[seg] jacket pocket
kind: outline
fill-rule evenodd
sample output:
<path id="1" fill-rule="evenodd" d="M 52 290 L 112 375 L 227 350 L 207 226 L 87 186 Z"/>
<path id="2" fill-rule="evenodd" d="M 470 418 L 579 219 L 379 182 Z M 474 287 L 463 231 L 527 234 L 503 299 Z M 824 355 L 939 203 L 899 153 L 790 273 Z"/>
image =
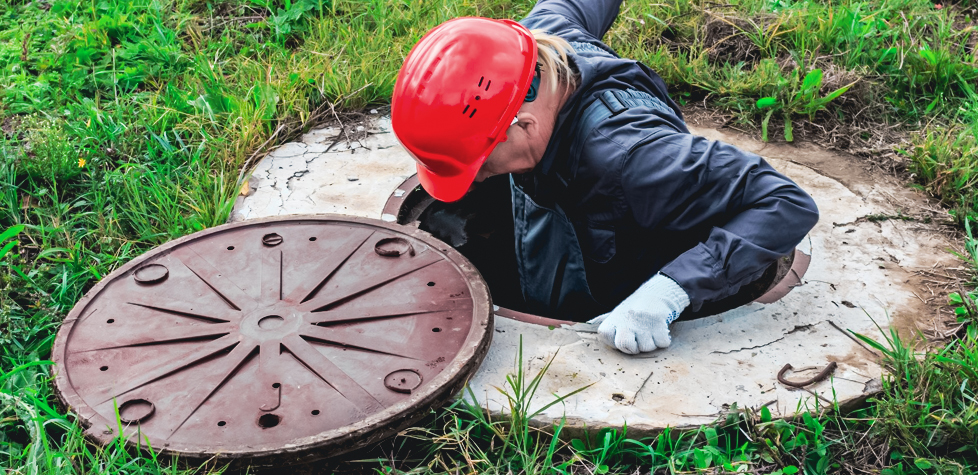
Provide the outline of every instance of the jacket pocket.
<path id="1" fill-rule="evenodd" d="M 605 225 L 597 225 L 589 223 L 582 237 L 581 247 L 585 258 L 594 262 L 602 264 L 606 263 L 612 259 L 616 253 L 615 234 L 615 228 Z"/>

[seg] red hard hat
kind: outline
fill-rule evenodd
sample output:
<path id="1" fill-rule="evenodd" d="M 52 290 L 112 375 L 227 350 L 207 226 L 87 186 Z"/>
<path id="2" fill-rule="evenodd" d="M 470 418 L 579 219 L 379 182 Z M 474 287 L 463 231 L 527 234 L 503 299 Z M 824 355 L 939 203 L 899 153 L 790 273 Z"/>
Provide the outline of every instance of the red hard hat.
<path id="1" fill-rule="evenodd" d="M 429 194 L 441 201 L 457 201 L 467 192 L 477 173 L 496 144 L 506 140 L 506 132 L 523 102 L 534 76 L 537 54 L 537 46 L 532 34 L 523 26 L 513 21 L 468 17 L 448 21 L 431 30 L 414 47 L 408 55 L 398 75 L 392 99 L 392 127 L 398 139 L 416 160 L 419 180 Z"/>

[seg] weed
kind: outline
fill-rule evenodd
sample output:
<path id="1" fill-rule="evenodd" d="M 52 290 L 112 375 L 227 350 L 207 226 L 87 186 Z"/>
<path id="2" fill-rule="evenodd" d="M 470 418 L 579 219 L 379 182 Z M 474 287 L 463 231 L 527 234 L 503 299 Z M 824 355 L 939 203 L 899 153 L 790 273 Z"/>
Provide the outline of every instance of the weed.
<path id="1" fill-rule="evenodd" d="M 797 67 L 793 72 L 794 87 L 789 87 L 788 95 L 783 95 L 784 99 L 773 96 L 765 97 L 757 100 L 756 104 L 759 110 L 768 110 L 762 122 L 762 140 L 767 141 L 768 124 L 774 112 L 779 111 L 783 114 L 785 123 L 784 130 L 785 141 L 793 142 L 792 115 L 806 115 L 811 120 L 816 113 L 826 108 L 829 103 L 843 94 L 856 83 L 851 83 L 835 90 L 823 97 L 819 97 L 819 91 L 822 86 L 823 75 L 821 69 L 811 69 L 798 86 L 798 78 L 802 69 Z"/>
<path id="2" fill-rule="evenodd" d="M 940 198 L 952 209 L 952 213 L 959 222 L 978 217 L 978 195 L 975 190 L 978 177 L 975 171 L 978 160 L 978 127 L 960 126 L 937 127 L 913 134 L 908 144 L 897 150 L 910 159 L 910 168 L 918 181 L 924 184 L 924 188 L 932 194 Z"/>
<path id="3" fill-rule="evenodd" d="M 915 468 L 923 471 L 936 466 L 963 468 L 960 464 L 944 458 L 953 454 L 970 460 L 978 454 L 978 424 L 973 423 L 978 415 L 978 401 L 975 396 L 978 385 L 974 366 L 978 361 L 978 328 L 970 326 L 961 340 L 952 343 L 935 353 L 917 354 L 913 344 L 906 341 L 892 328 L 888 334 L 884 334 L 885 345 L 862 335 L 856 336 L 884 355 L 884 361 L 890 369 L 890 374 L 884 380 L 883 396 L 875 399 L 876 423 L 874 428 L 894 441 L 890 443 L 898 455 L 892 459 L 898 463 L 890 470 L 894 473 Z M 903 454 L 911 454 L 914 458 L 912 467 L 903 467 Z"/>

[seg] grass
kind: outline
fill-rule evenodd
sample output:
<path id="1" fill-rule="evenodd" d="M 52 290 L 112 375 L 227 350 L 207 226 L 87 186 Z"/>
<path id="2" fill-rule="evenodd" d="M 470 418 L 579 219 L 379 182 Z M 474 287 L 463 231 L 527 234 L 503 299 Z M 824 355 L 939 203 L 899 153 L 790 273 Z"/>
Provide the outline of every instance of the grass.
<path id="1" fill-rule="evenodd" d="M 694 102 L 708 99 L 737 122 L 752 127 L 761 122 L 765 141 L 772 116 L 779 120 L 785 140 L 793 141 L 793 122 L 806 118 L 812 131 L 808 136 L 856 153 L 878 156 L 881 143 L 904 142 L 895 148 L 905 159 L 898 167 L 909 171 L 919 186 L 944 201 L 960 222 L 966 217 L 974 218 L 978 209 L 973 185 L 978 154 L 978 102 L 973 85 L 978 77 L 974 48 L 978 38 L 972 18 L 977 14 L 969 2 L 943 4 L 929 1 L 899 0 L 822 2 L 779 0 L 745 0 L 728 5 L 694 2 L 627 4 L 608 41 L 624 55 L 641 60 L 660 73 L 681 101 Z M 909 137 L 887 136 L 894 124 L 905 124 Z"/>
<path id="2" fill-rule="evenodd" d="M 533 6 L 529 0 L 0 0 L 0 411 L 0 464 L 12 473 L 209 473 L 223 470 L 217 465 L 189 466 L 116 445 L 98 448 L 87 444 L 74 417 L 55 404 L 47 370 L 54 333 L 66 313 L 95 282 L 130 259 L 168 240 L 225 222 L 245 171 L 264 151 L 341 112 L 388 103 L 399 62 L 426 30 L 448 19 L 465 15 L 519 18 Z M 740 0 L 728 5 L 698 0 L 651 3 L 627 0 L 606 41 L 624 55 L 643 61 L 661 74 L 680 103 L 705 103 L 729 116 L 731 123 L 758 130 L 771 140 L 829 137 L 841 148 L 866 155 L 895 149 L 915 185 L 941 199 L 961 224 L 978 214 L 974 188 L 978 150 L 974 8 L 969 3 L 935 4 L 927 0 L 842 0 L 838 1 Z M 892 370 L 881 394 L 855 413 L 822 407 L 796 421 L 773 421 L 765 410 L 736 409 L 714 426 L 688 432 L 666 431 L 653 440 L 631 440 L 626 429 L 596 433 L 587 440 L 560 440 L 560 425 L 544 430 L 525 423 L 534 410 L 525 405 L 537 382 L 517 369 L 505 388 L 514 418 L 498 421 L 460 402 L 390 444 L 407 452 L 394 459 L 379 457 L 338 468 L 381 473 L 597 473 L 668 472 L 855 473 L 863 469 L 888 473 L 974 473 L 978 468 L 978 426 L 976 329 L 965 325 L 959 339 L 938 351 L 922 352 L 895 333 L 879 346 Z M 974 294 L 951 295 L 964 325 L 975 319 Z M 903 142 L 882 133 L 900 125 Z M 974 241 L 969 241 L 969 257 L 976 265 Z"/>
<path id="3" fill-rule="evenodd" d="M 546 367 L 529 379 L 519 360 L 502 391 L 512 417 L 495 420 L 478 407 L 469 406 L 464 398 L 439 413 L 437 418 L 375 451 L 385 454 L 329 466 L 336 473 L 452 474 L 457 473 L 560 473 L 769 473 L 773 474 L 882 473 L 888 475 L 946 473 L 971 474 L 978 470 L 978 433 L 975 373 L 978 361 L 978 332 L 971 326 L 961 340 L 933 353 L 923 353 L 893 331 L 883 342 L 863 339 L 880 351 L 891 374 L 884 379 L 882 392 L 856 411 L 845 411 L 837 405 L 810 408 L 794 420 L 774 420 L 765 406 L 757 410 L 734 407 L 714 425 L 684 432 L 667 429 L 654 438 L 638 440 L 628 436 L 628 428 L 601 430 L 582 439 L 561 440 L 562 421 L 549 428 L 533 428 L 527 422 L 534 412 L 528 404 Z M 555 396 L 549 404 L 559 404 L 566 396 Z"/>

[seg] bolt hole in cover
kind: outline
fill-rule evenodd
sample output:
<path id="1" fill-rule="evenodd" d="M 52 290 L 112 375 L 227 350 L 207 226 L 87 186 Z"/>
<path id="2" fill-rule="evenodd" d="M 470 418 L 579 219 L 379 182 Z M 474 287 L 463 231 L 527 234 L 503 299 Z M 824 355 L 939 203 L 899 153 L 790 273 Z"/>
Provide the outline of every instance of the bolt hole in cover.
<path id="1" fill-rule="evenodd" d="M 376 220 L 318 215 L 260 220 L 221 226 L 178 239 L 146 253 L 106 277 L 78 302 L 58 331 L 53 350 L 57 394 L 82 419 L 89 437 L 103 444 L 113 443 L 117 406 L 127 439 L 135 446 L 137 436 L 164 453 L 192 459 L 240 459 L 256 465 L 303 462 L 344 453 L 394 435 L 452 397 L 479 366 L 488 349 L 492 331 L 492 307 L 486 285 L 476 269 L 456 251 L 422 231 Z"/>

